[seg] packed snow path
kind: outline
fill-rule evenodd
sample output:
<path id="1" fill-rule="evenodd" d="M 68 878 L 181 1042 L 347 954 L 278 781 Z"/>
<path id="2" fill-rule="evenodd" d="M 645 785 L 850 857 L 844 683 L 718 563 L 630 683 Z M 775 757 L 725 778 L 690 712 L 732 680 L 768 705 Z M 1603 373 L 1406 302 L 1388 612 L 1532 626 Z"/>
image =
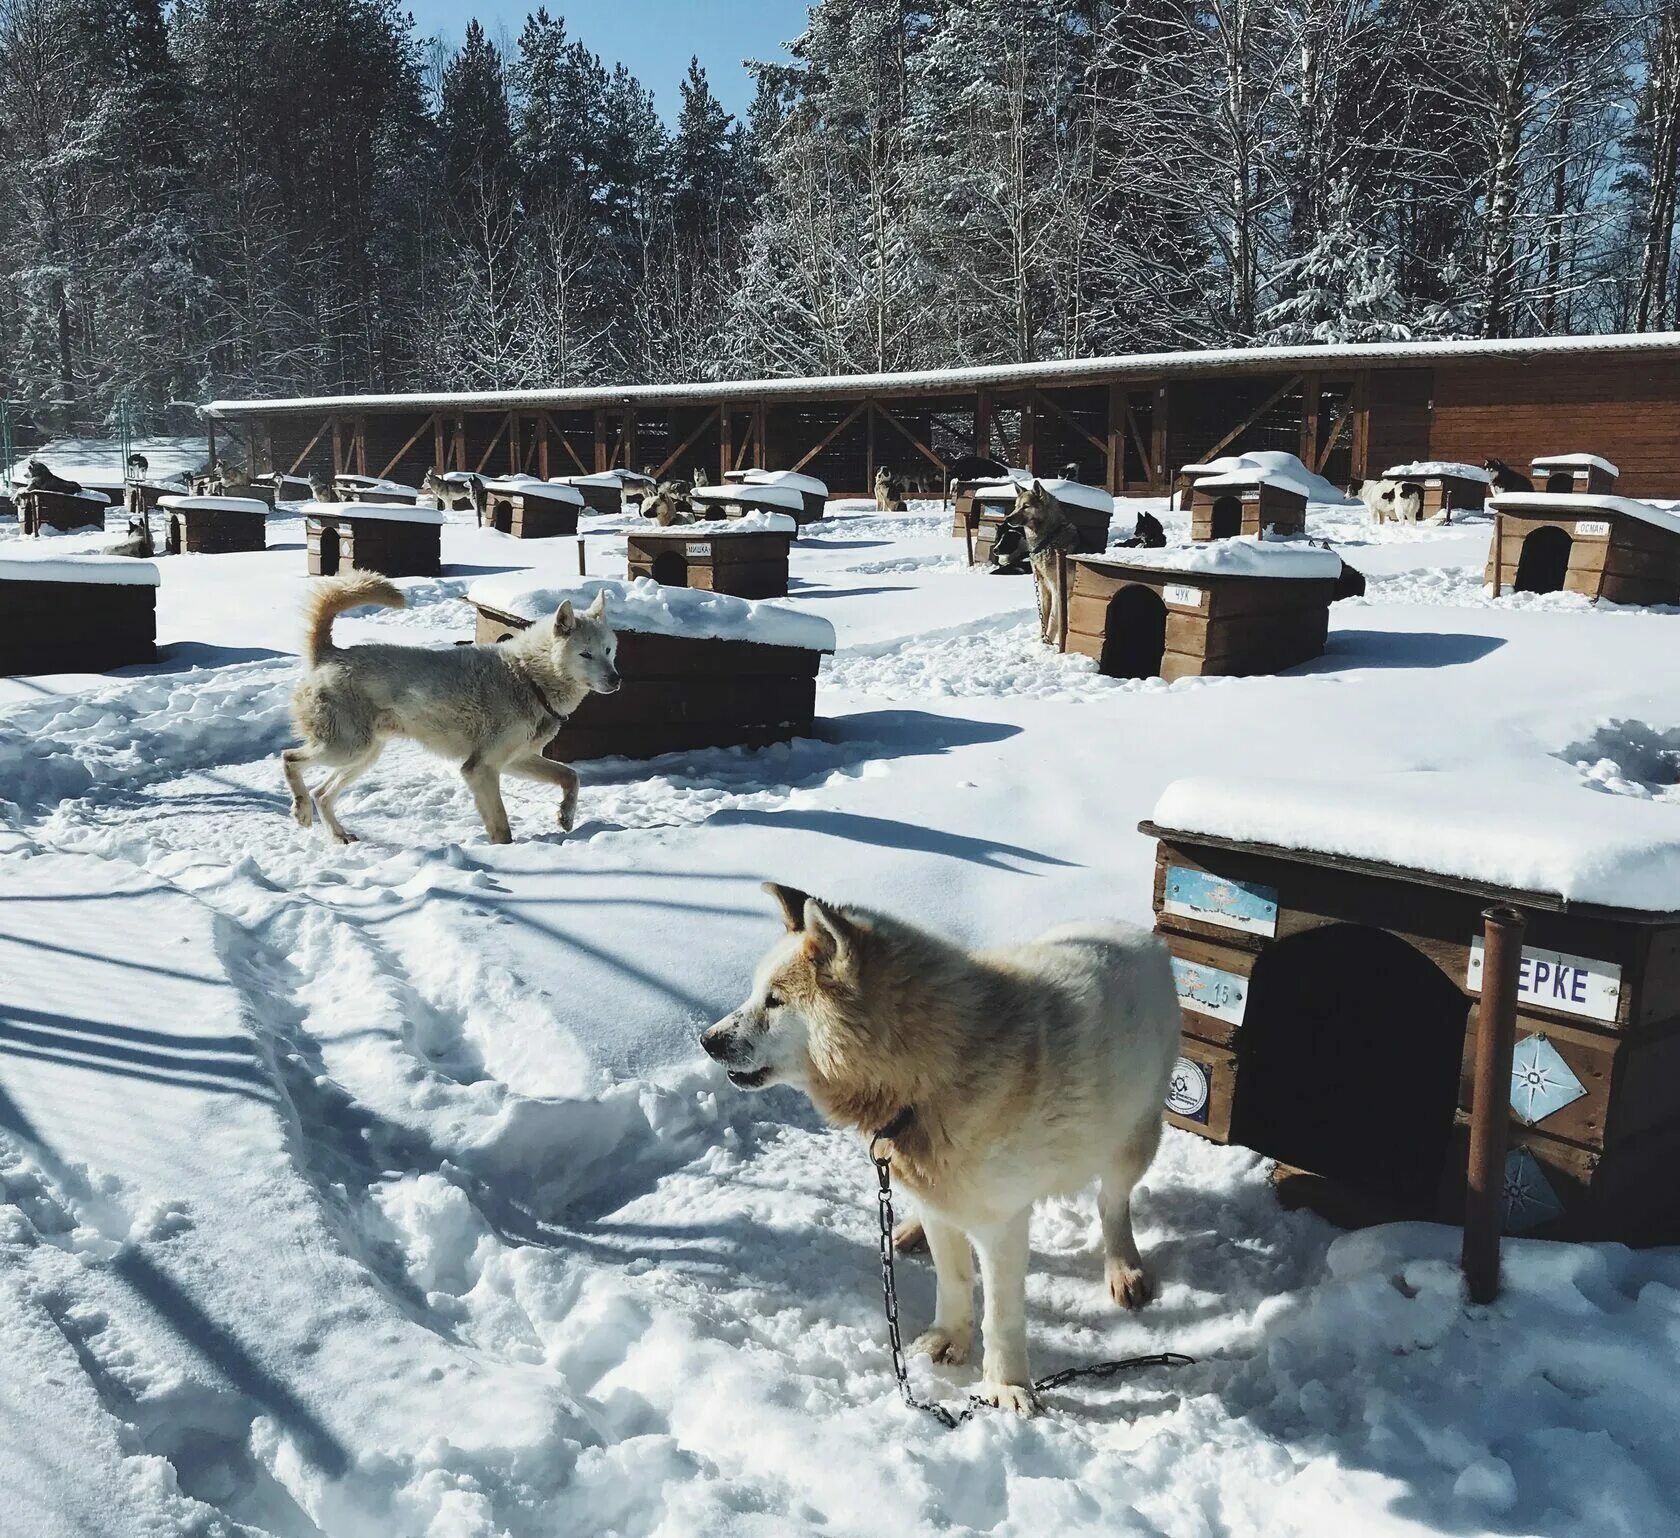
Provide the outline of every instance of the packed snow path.
<path id="1" fill-rule="evenodd" d="M 761 878 L 897 910 L 981 942 L 1100 912 L 1148 922 L 1152 846 L 1134 830 L 1169 780 L 1215 769 L 1346 777 L 1425 767 L 1672 802 L 1680 616 L 1480 595 L 1488 526 L 1369 528 L 1340 508 L 1311 517 L 1371 579 L 1368 599 L 1336 605 L 1327 657 L 1282 679 L 1123 684 L 1037 647 L 1028 584 L 965 570 L 942 515 L 841 509 L 795 544 L 793 603 L 834 621 L 841 645 L 820 682 L 821 738 L 777 750 L 584 765 L 578 831 L 559 838 L 549 791 L 509 782 L 515 845 L 489 847 L 457 775 L 409 747 L 393 748 L 343 804 L 363 843 L 342 850 L 291 823 L 279 770 L 305 566 L 297 519 L 273 519 L 267 553 L 161 560 L 160 664 L 115 676 L 0 680 L 0 1420 L 7 1432 L 0 1529 L 19 1538 L 143 1534 L 478 1538 L 493 1534 L 1308 1534 L 1673 1532 L 1680 1517 L 1670 1430 L 1679 1411 L 1680 1255 L 1512 1243 L 1505 1295 L 1489 1310 L 1461 1303 L 1454 1231 L 1413 1225 L 1348 1236 L 1275 1205 L 1261 1160 L 1172 1133 L 1136 1204 L 1160 1299 L 1129 1317 L 1107 1303 L 1090 1195 L 1039 1212 L 1028 1295 L 1035 1370 L 1172 1348 L 1197 1365 L 1060 1391 L 1034 1422 L 987 1412 L 953 1433 L 899 1406 L 883 1342 L 868 1161 L 791 1093 L 737 1094 L 699 1056 L 695 1032 L 734 1004 L 777 923 Z M 410 610 L 340 621 L 341 635 L 445 644 L 471 633 L 464 588 L 491 570 L 575 571 L 574 541 L 520 544 L 455 518 L 441 580 L 405 582 Z M 899 1279 L 908 1321 L 931 1312 L 931 1271 L 911 1259 Z M 915 1363 L 917 1387 L 959 1402 L 975 1373 Z M 621 570 L 611 537 L 591 540 L 591 573 Z"/>

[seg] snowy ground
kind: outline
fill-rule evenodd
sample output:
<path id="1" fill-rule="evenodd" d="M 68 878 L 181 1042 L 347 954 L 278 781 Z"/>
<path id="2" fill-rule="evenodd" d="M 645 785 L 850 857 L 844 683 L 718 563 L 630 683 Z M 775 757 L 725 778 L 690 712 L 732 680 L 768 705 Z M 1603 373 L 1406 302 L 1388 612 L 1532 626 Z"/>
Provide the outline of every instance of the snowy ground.
<path id="1" fill-rule="evenodd" d="M 937 511 L 883 517 L 852 504 L 799 538 L 792 601 L 834 621 L 841 647 L 820 681 L 821 738 L 777 750 L 586 765 L 577 833 L 557 837 L 550 792 L 509 782 L 516 844 L 488 847 L 457 776 L 412 750 L 394 749 L 343 804 L 363 843 L 341 850 L 291 823 L 277 763 L 306 578 L 299 520 L 275 518 L 267 553 L 161 560 L 160 663 L 116 676 L 0 680 L 0 1513 L 6 1535 L 248 1534 L 470 1538 L 567 1534 L 1521 1534 L 1661 1535 L 1679 1528 L 1680 1253 L 1513 1242 L 1498 1304 L 1461 1302 L 1454 1231 L 1413 1225 L 1347 1235 L 1275 1205 L 1261 1160 L 1171 1132 L 1138 1200 L 1140 1238 L 1163 1284 L 1153 1307 L 1124 1317 L 1107 1304 L 1090 1195 L 1039 1212 L 1029 1293 L 1034 1369 L 1170 1348 L 1198 1364 L 1057 1394 L 1034 1422 L 987 1412 L 953 1433 L 898 1406 L 881 1330 L 869 1165 L 789 1092 L 740 1096 L 703 1062 L 694 1033 L 737 1002 L 752 962 L 777 931 L 761 878 L 899 910 L 979 942 L 1101 912 L 1148 922 L 1152 847 L 1134 828 L 1170 779 L 1223 766 L 1335 776 L 1434 766 L 1671 802 L 1680 747 L 1676 615 L 1480 594 L 1488 525 L 1371 528 L 1354 511 L 1316 509 L 1310 523 L 1371 577 L 1367 599 L 1337 605 L 1328 655 L 1280 679 L 1120 683 L 1036 646 L 1027 583 L 967 571 Z M 409 611 L 340 621 L 340 634 L 445 644 L 471 633 L 461 594 L 477 575 L 523 566 L 575 571 L 576 542 L 520 543 L 456 519 L 444 530 L 445 576 L 407 583 Z M 930 1313 L 931 1272 L 914 1260 L 900 1274 L 908 1319 Z M 590 572 L 622 570 L 622 539 L 591 519 Z M 957 1403 L 973 1373 L 919 1364 L 917 1384 Z"/>

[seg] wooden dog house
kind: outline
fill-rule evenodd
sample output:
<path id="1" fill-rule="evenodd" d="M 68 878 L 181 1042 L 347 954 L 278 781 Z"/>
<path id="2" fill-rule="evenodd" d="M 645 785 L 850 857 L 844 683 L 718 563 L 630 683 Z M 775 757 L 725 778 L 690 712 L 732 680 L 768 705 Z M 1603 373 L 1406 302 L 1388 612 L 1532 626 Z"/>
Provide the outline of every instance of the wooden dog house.
<path id="1" fill-rule="evenodd" d="M 794 515 L 797 522 L 802 525 L 825 518 L 829 491 L 827 484 L 816 477 L 790 470 L 766 470 L 754 468 L 744 472 L 741 484 L 748 487 L 763 486 L 776 486 L 796 491 L 801 499 L 802 509 Z"/>
<path id="2" fill-rule="evenodd" d="M 1155 677 L 1239 676 L 1278 672 L 1321 655 L 1326 643 L 1329 610 L 1342 569 L 1340 558 L 1328 550 L 1241 539 L 1203 546 L 1118 550 L 1106 554 L 1070 556 L 1065 563 L 1062 650 L 1092 657 L 1106 675 L 1126 678 Z"/>
<path id="3" fill-rule="evenodd" d="M 1270 531 L 1282 534 L 1304 533 L 1308 497 L 1285 479 L 1279 479 L 1264 469 L 1237 469 L 1199 477 L 1193 484 L 1190 509 L 1192 538 L 1201 541 L 1260 535 Z"/>
<path id="4" fill-rule="evenodd" d="M 1537 457 L 1531 461 L 1531 475 L 1537 491 L 1597 495 L 1614 494 L 1620 471 L 1615 464 L 1598 456 L 1585 453 L 1574 453 L 1554 456 Z"/>
<path id="5" fill-rule="evenodd" d="M 1076 552 L 1100 552 L 1107 547 L 1114 506 L 1113 496 L 1099 488 L 1060 478 L 1043 478 L 1038 481 L 1076 529 Z M 974 534 L 970 552 L 971 564 L 988 564 L 993 546 L 1021 491 L 1029 489 L 1032 482 L 980 482 L 971 496 L 967 517 Z"/>
<path id="6" fill-rule="evenodd" d="M 579 515 L 585 504 L 581 491 L 577 487 L 522 477 L 484 481 L 485 504 L 484 525 L 522 539 L 544 538 L 577 534 Z"/>
<path id="7" fill-rule="evenodd" d="M 1680 604 L 1680 513 L 1638 500 L 1607 495 L 1519 492 L 1498 494 L 1488 501 L 1496 520 L 1485 576 L 1495 596 L 1507 591 L 1540 593 L 1565 591 L 1620 604 Z"/>
<path id="8" fill-rule="evenodd" d="M 1235 1142 L 1413 1213 L 1455 1222 L 1462 1212 L 1470 1078 L 1478 1026 L 1483 910 L 1496 900 L 1525 914 L 1505 1189 L 1506 1231 L 1648 1243 L 1680 1240 L 1680 1189 L 1671 1178 L 1680 1138 L 1680 912 L 1563 898 L 1541 878 L 1517 889 L 1463 874 L 1467 847 L 1507 864 L 1539 826 L 1551 840 L 1580 820 L 1571 799 L 1595 802 L 1578 842 L 1584 856 L 1648 849 L 1652 833 L 1626 814 L 1649 805 L 1561 786 L 1557 797 L 1513 804 L 1504 787 L 1471 783 L 1468 798 L 1439 774 L 1347 787 L 1273 781 L 1189 781 L 1171 785 L 1142 831 L 1158 841 L 1154 897 L 1157 929 L 1171 949 L 1185 1032 L 1166 1108 L 1173 1124 L 1220 1142 Z M 1375 854 L 1408 847 L 1444 868 L 1393 864 Z M 1638 882 L 1622 901 L 1666 896 Z M 1673 820 L 1655 835 L 1680 850 Z M 1277 842 L 1235 836 L 1253 825 Z"/>
<path id="9" fill-rule="evenodd" d="M 305 519 L 309 575 L 329 576 L 352 567 L 394 577 L 439 575 L 441 568 L 441 527 L 445 515 L 436 508 L 393 504 L 308 502 L 300 506 Z"/>
<path id="10" fill-rule="evenodd" d="M 788 593 L 789 551 L 798 527 L 792 517 L 784 514 L 756 514 L 720 524 L 630 530 L 628 536 L 628 568 L 631 578 L 646 577 L 668 586 L 689 587 L 752 599 L 780 597 Z"/>
<path id="11" fill-rule="evenodd" d="M 552 483 L 572 487 L 581 497 L 585 508 L 594 514 L 617 515 L 623 512 L 627 498 L 638 502 L 652 492 L 654 485 L 652 479 L 631 472 L 614 470 L 592 474 L 583 474 L 551 478 Z"/>
<path id="12" fill-rule="evenodd" d="M 307 478 L 278 472 L 274 472 L 271 482 L 273 487 L 275 503 L 294 503 L 312 500 L 313 490 Z"/>
<path id="13" fill-rule="evenodd" d="M 266 547 L 266 524 L 269 508 L 262 500 L 251 498 L 170 495 L 162 498 L 159 505 L 168 518 L 165 547 L 169 554 L 216 554 L 261 550 Z"/>
<path id="14" fill-rule="evenodd" d="M 1491 477 L 1485 469 L 1465 463 L 1434 461 L 1417 461 L 1394 466 L 1383 472 L 1382 478 L 1416 484 L 1422 492 L 1422 517 L 1427 519 L 1441 514 L 1449 518 L 1455 512 L 1481 510 L 1491 492 Z"/>
<path id="15" fill-rule="evenodd" d="M 110 503 L 103 493 L 86 489 L 74 494 L 24 487 L 14 494 L 22 534 L 34 536 L 47 532 L 71 532 L 88 528 L 103 528 Z"/>
<path id="16" fill-rule="evenodd" d="M 796 524 L 807 523 L 805 494 L 796 487 L 773 484 L 740 482 L 731 484 L 694 487 L 690 496 L 696 517 L 704 519 L 738 518 L 752 514 L 780 514 L 792 518 Z"/>
<path id="17" fill-rule="evenodd" d="M 384 503 L 406 505 L 418 505 L 420 494 L 417 488 L 377 477 L 344 473 L 334 476 L 333 486 L 344 500 L 360 503 Z"/>
<path id="18" fill-rule="evenodd" d="M 0 556 L 0 675 L 106 671 L 115 667 L 156 661 L 156 592 L 159 581 L 158 568 L 149 562 L 122 556 L 72 554 L 37 557 L 33 550 Z"/>
<path id="19" fill-rule="evenodd" d="M 953 480 L 950 486 L 953 508 L 951 534 L 956 537 L 967 539 L 974 525 L 971 521 L 979 517 L 974 504 L 977 495 L 982 488 L 1012 484 L 1029 484 L 1032 478 L 1027 470 L 1011 468 L 1007 480 L 1001 481 L 991 477 Z"/>
<path id="20" fill-rule="evenodd" d="M 615 695 L 588 695 L 544 752 L 562 762 L 609 756 L 641 757 L 709 747 L 760 747 L 813 733 L 819 659 L 834 649 L 834 630 L 825 620 L 778 605 L 752 602 L 727 595 L 664 587 L 644 579 L 626 583 L 590 580 L 567 589 L 536 589 L 530 573 L 509 573 L 480 580 L 468 594 L 478 613 L 476 640 L 494 644 L 529 624 L 547 622 L 565 598 L 584 608 L 603 587 L 609 593 L 607 618 L 618 636 L 617 666 L 624 685 Z"/>

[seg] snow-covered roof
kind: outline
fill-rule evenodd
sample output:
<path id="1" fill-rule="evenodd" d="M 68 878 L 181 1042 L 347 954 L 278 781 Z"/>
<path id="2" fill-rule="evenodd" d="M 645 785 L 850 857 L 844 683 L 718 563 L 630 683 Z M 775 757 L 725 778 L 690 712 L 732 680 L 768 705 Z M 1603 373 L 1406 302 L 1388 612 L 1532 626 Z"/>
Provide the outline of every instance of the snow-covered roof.
<path id="1" fill-rule="evenodd" d="M 1194 778 L 1175 781 L 1161 795 L 1151 819 L 1163 829 L 1371 861 L 1512 890 L 1548 894 L 1567 901 L 1657 912 L 1680 910 L 1680 805 L 1591 792 L 1549 760 L 1514 786 L 1506 779 L 1471 770 L 1411 770 L 1333 781 L 1293 778 Z"/>
<path id="2" fill-rule="evenodd" d="M 206 511 L 239 513 L 266 517 L 269 511 L 267 504 L 258 499 L 250 498 L 183 495 L 165 495 L 158 499 L 158 505 L 166 509 L 182 511 Z"/>
<path id="3" fill-rule="evenodd" d="M 1037 481 L 1055 500 L 1064 504 L 1112 514 L 1114 507 L 1114 497 L 1102 488 L 1063 478 L 1041 478 Z M 1011 506 L 1027 482 L 1007 481 L 988 481 L 977 486 L 974 493 L 975 500 L 983 502 L 1008 502 Z"/>
<path id="4" fill-rule="evenodd" d="M 583 496 L 574 486 L 549 482 L 537 478 L 511 477 L 485 481 L 486 491 L 541 499 L 579 507 L 583 506 Z"/>
<path id="5" fill-rule="evenodd" d="M 51 488 L 39 488 L 49 494 L 67 496 L 85 500 L 97 505 L 101 509 L 107 509 L 112 505 L 108 497 L 100 491 L 84 487 L 73 493 L 56 492 Z M 21 473 L 14 475 L 13 484 L 14 490 L 31 490 Z"/>
<path id="6" fill-rule="evenodd" d="M 443 511 L 431 506 L 354 501 L 326 502 L 311 500 L 289 505 L 306 517 L 346 521 L 381 521 L 441 525 L 444 521 Z"/>
<path id="7" fill-rule="evenodd" d="M 333 478 L 335 485 L 359 490 L 393 494 L 417 496 L 419 493 L 417 488 L 378 477 L 372 477 L 346 473 L 338 473 Z"/>
<path id="8" fill-rule="evenodd" d="M 754 503 L 763 506 L 784 508 L 797 513 L 804 511 L 803 495 L 794 486 L 774 484 L 734 484 L 730 485 L 695 487 L 692 492 L 692 499 L 700 503 L 725 505 Z"/>
<path id="9" fill-rule="evenodd" d="M 769 602 L 749 600 L 693 588 L 665 586 L 643 577 L 628 581 L 582 578 L 556 585 L 545 585 L 529 570 L 499 574 L 481 579 L 468 590 L 469 601 L 511 616 L 535 622 L 554 614 L 564 600 L 586 608 L 603 589 L 607 595 L 606 621 L 616 630 L 686 637 L 735 640 L 829 652 L 836 646 L 833 625 L 819 616 Z"/>
<path id="10" fill-rule="evenodd" d="M 803 494 L 824 497 L 828 496 L 828 485 L 819 479 L 802 473 L 786 470 L 776 470 L 750 469 L 745 473 L 744 482 L 750 485 L 782 485 L 799 491 Z"/>
<path id="11" fill-rule="evenodd" d="M 1489 498 L 1486 505 L 1490 511 L 1526 512 L 1571 517 L 1590 516 L 1596 514 L 1621 514 L 1669 532 L 1680 533 L 1680 514 L 1670 507 L 1612 494 L 1522 492 L 1506 492 Z"/>
<path id="12" fill-rule="evenodd" d="M 157 566 L 149 562 L 128 557 L 99 554 L 61 554 L 19 541 L 0 555 L 0 581 L 75 583 L 158 587 L 160 578 Z"/>
<path id="13" fill-rule="evenodd" d="M 633 527 L 628 532 L 636 538 L 709 539 L 714 537 L 758 533 L 797 534 L 799 526 L 795 518 L 785 513 L 756 511 L 744 514 L 740 518 L 683 525 L 660 526 L 650 521 L 643 527 Z"/>
<path id="14" fill-rule="evenodd" d="M 1242 488 L 1267 483 L 1301 496 L 1311 503 L 1339 506 L 1353 506 L 1358 502 L 1325 478 L 1309 470 L 1297 456 L 1283 451 L 1256 451 L 1245 454 L 1221 457 L 1206 463 L 1182 466 L 1180 474 L 1193 477 L 1197 487 Z"/>
<path id="15" fill-rule="evenodd" d="M 575 388 L 211 401 L 204 412 L 216 418 L 304 411 L 570 408 L 721 400 L 747 403 L 768 398 L 854 396 L 939 389 L 961 390 L 989 385 L 1052 385 L 1129 376 L 1266 373 L 1326 367 L 1435 365 L 1504 359 L 1526 361 L 1554 357 L 1680 354 L 1680 332 L 1510 339 L 1400 342 L 1204 349 L 886 373 L 651 385 L 607 385 Z"/>
<path id="16" fill-rule="evenodd" d="M 1569 470 L 1583 468 L 1599 468 L 1614 477 L 1619 477 L 1619 468 L 1607 459 L 1588 453 L 1570 453 L 1537 457 L 1531 460 L 1531 469 L 1542 473 L 1553 470 Z"/>
<path id="17" fill-rule="evenodd" d="M 656 484 L 653 478 L 631 470 L 619 469 L 595 473 L 550 477 L 550 483 L 575 486 L 586 485 L 605 485 L 621 488 L 652 486 Z"/>
<path id="18" fill-rule="evenodd" d="M 1342 560 L 1332 551 L 1308 543 L 1245 536 L 1174 547 L 1115 549 L 1099 554 L 1080 554 L 1075 558 L 1082 562 L 1180 572 L 1201 575 L 1225 575 L 1295 579 L 1336 579 L 1342 571 Z"/>
<path id="19" fill-rule="evenodd" d="M 1485 468 L 1462 462 L 1434 461 L 1416 461 L 1393 466 L 1383 472 L 1383 479 L 1427 479 L 1431 477 L 1453 477 L 1491 484 L 1492 476 Z"/>

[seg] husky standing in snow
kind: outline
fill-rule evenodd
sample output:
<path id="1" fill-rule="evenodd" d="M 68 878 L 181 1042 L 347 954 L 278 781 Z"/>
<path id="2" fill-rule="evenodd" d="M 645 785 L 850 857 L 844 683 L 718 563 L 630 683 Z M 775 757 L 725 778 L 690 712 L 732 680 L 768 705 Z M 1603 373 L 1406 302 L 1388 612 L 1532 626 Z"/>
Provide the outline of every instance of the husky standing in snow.
<path id="1" fill-rule="evenodd" d="M 1006 950 L 972 953 L 878 912 L 831 906 L 793 888 L 765 884 L 783 911 L 788 933 L 764 956 L 744 1004 L 704 1033 L 701 1043 L 740 1089 L 787 1083 L 804 1090 L 831 1122 L 860 1131 L 915 1198 L 937 1273 L 936 1317 L 910 1349 L 951 1364 L 966 1360 L 974 1333 L 971 1244 L 978 1253 L 983 1286 L 982 1400 L 1029 1415 L 1036 1407 L 1028 1359 L 1024 1308 L 1030 1210 L 1044 1196 L 1075 1193 L 1097 1176 L 1108 1291 L 1121 1308 L 1140 1308 L 1153 1290 L 1132 1235 L 1130 1197 L 1158 1147 L 1169 1077 L 1180 1039 L 1180 1014 L 1166 948 L 1153 934 L 1119 922 L 1066 926 Z"/>
<path id="2" fill-rule="evenodd" d="M 318 581 L 308 602 L 304 654 L 307 671 L 292 695 L 291 712 L 305 745 L 281 753 L 295 819 L 306 828 L 313 820 L 311 795 L 302 777 L 302 765 L 318 761 L 333 768 L 312 798 L 335 841 L 353 841 L 336 816 L 335 802 L 347 786 L 373 766 L 390 737 L 405 736 L 458 763 L 492 843 L 512 842 L 499 784 L 503 772 L 558 785 L 563 793 L 557 819 L 563 832 L 572 830 L 579 782 L 572 767 L 543 758 L 542 748 L 588 693 L 613 694 L 620 686 L 616 636 L 605 619 L 605 591 L 583 612 L 564 602 L 551 621 L 536 623 L 504 642 L 432 649 L 383 644 L 336 647 L 330 629 L 337 614 L 364 604 L 403 608 L 403 594 L 378 575 L 355 571 Z"/>
<path id="3" fill-rule="evenodd" d="M 902 512 L 907 510 L 904 494 L 905 490 L 902 478 L 895 478 L 890 468 L 884 464 L 877 469 L 874 485 L 874 495 L 877 510 L 881 512 Z"/>
<path id="4" fill-rule="evenodd" d="M 1079 531 L 1041 481 L 1034 480 L 1030 485 L 1021 488 L 1005 523 L 1019 528 L 1025 536 L 1025 549 L 1035 577 L 1042 641 L 1055 643 L 1060 632 L 1060 600 L 1057 554 L 1075 551 Z"/>

